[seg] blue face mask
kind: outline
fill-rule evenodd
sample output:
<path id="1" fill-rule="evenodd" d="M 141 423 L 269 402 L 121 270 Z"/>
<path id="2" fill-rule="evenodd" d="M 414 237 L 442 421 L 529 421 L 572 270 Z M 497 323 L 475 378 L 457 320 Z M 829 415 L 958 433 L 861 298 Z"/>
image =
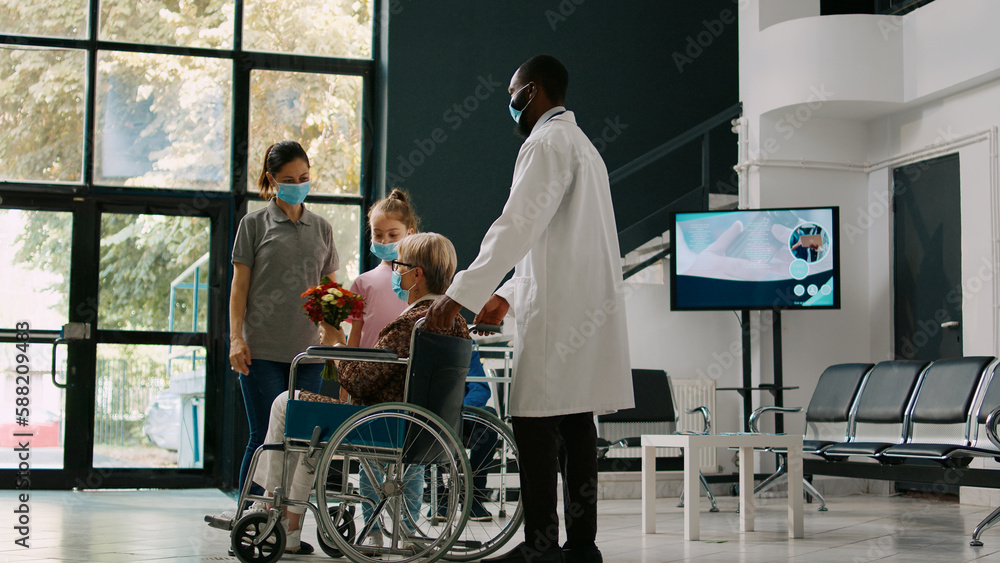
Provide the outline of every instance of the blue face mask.
<path id="1" fill-rule="evenodd" d="M 291 205 L 297 205 L 302 203 L 305 199 L 310 189 L 310 181 L 299 184 L 288 184 L 278 183 L 278 188 L 277 197 Z"/>
<path id="2" fill-rule="evenodd" d="M 522 112 L 527 106 L 535 97 L 530 98 L 526 104 L 520 110 L 513 108 L 513 98 L 517 96 L 518 93 L 529 85 L 530 83 L 524 86 L 518 90 L 511 96 L 511 100 L 509 106 L 510 113 L 515 122 L 519 124 L 520 117 Z"/>
<path id="3" fill-rule="evenodd" d="M 399 243 L 398 241 L 393 243 L 386 244 L 382 244 L 372 241 L 370 249 L 371 253 L 380 259 L 385 261 L 389 261 L 398 259 L 398 252 L 397 248 Z"/>
<path id="4" fill-rule="evenodd" d="M 392 289 L 399 299 L 408 303 L 409 297 L 409 293 L 412 288 L 408 289 L 403 289 L 401 286 L 401 274 L 395 271 L 393 271 L 391 275 Z"/>

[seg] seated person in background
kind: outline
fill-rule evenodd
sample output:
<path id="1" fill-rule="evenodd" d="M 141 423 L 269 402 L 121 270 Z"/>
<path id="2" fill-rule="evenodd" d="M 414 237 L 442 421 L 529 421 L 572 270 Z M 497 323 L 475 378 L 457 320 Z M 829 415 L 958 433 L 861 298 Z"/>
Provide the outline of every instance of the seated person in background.
<path id="1" fill-rule="evenodd" d="M 463 439 L 466 446 L 470 448 L 470 462 L 473 473 L 473 502 L 470 512 L 470 519 L 474 521 L 490 521 L 493 517 L 483 504 L 488 498 L 486 469 L 490 466 L 498 441 L 497 432 L 484 426 L 465 421 L 463 427 Z M 481 381 L 469 381 L 466 385 L 465 405 L 482 408 L 495 415 L 496 411 L 487 405 L 491 395 L 488 385 Z M 473 362 L 468 376 L 486 377 L 478 353 L 474 352 Z"/>
<path id="2" fill-rule="evenodd" d="M 469 459 L 473 475 L 473 503 L 470 509 L 470 520 L 474 521 L 487 522 L 493 519 L 484 503 L 489 500 L 490 492 L 487 488 L 488 470 L 492 462 L 498 441 L 498 436 L 495 431 L 485 426 L 477 424 L 466 419 L 463 423 L 463 432 L 462 437 L 464 445 L 470 449 Z M 484 381 L 470 381 L 466 383 L 463 405 L 481 408 L 496 416 L 496 410 L 486 405 L 492 395 L 488 386 Z M 469 378 L 486 376 L 478 351 L 473 350 L 469 373 Z M 446 495 L 441 493 L 436 514 L 443 517 L 447 513 Z M 442 487 L 440 476 L 438 485 Z"/>
<path id="3" fill-rule="evenodd" d="M 445 237 L 436 233 L 419 233 L 405 237 L 398 246 L 399 259 L 392 261 L 393 285 L 401 299 L 409 303 L 409 307 L 380 331 L 375 347 L 392 350 L 400 357 L 408 357 L 411 333 L 416 322 L 423 317 L 433 301 L 447 290 L 456 269 L 457 259 L 453 244 Z M 354 404 L 368 405 L 404 401 L 406 366 L 397 364 L 345 361 L 338 361 L 339 384 L 348 391 Z M 280 484 L 282 456 L 276 452 L 264 452 L 253 477 L 269 494 Z M 287 494 L 291 500 L 304 500 L 308 497 L 314 477 L 298 469 L 300 454 L 285 454 L 290 483 Z M 308 545 L 300 542 L 302 506 L 284 507 L 286 518 L 281 519 L 287 533 L 286 552 L 303 553 Z M 270 421 L 264 443 L 277 443 L 283 441 L 288 392 L 284 391 L 272 403 Z M 407 504 L 412 513 L 418 512 L 421 493 L 424 476 L 419 467 L 412 467 L 415 475 L 405 475 Z M 324 323 L 321 327 L 322 344 L 329 346 L 346 346 L 345 333 L 340 329 Z M 456 337 L 469 338 L 466 320 L 457 313 L 451 327 L 444 331 L 431 331 Z M 296 399 L 340 403 L 338 399 L 306 391 L 296 391 Z M 367 494 L 362 482 L 362 494 Z"/>

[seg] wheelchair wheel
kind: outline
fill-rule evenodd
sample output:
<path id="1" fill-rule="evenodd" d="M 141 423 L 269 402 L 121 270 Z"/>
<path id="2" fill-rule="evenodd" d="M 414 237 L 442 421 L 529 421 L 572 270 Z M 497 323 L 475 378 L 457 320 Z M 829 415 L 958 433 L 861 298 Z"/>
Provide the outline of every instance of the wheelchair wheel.
<path id="1" fill-rule="evenodd" d="M 470 517 L 457 541 L 443 558 L 455 561 L 474 561 L 487 556 L 504 546 L 518 530 L 523 519 L 522 505 L 520 501 L 519 470 L 517 450 L 513 435 L 508 426 L 492 413 L 476 407 L 465 407 L 463 414 L 466 446 L 473 452 L 470 456 L 470 464 L 474 458 L 478 441 L 485 440 L 489 441 L 494 434 L 497 439 L 490 455 L 476 467 L 472 467 L 472 502 L 466 502 L 470 507 Z"/>
<path id="2" fill-rule="evenodd" d="M 236 523 L 231 534 L 232 549 L 238 560 L 244 563 L 272 563 L 278 560 L 283 555 L 286 543 L 285 531 L 279 521 L 275 521 L 273 526 L 269 532 L 267 530 L 269 517 L 267 512 L 254 512 L 240 518 Z"/>
<path id="3" fill-rule="evenodd" d="M 461 442 L 450 427 L 436 415 L 421 407 L 403 403 L 384 403 L 366 409 L 352 416 L 336 430 L 322 453 L 317 469 L 316 491 L 321 536 L 351 561 L 365 563 L 389 560 L 408 562 L 431 562 L 445 554 L 458 538 L 470 508 L 460 501 L 471 493 L 471 482 L 462 477 L 469 473 L 469 463 Z M 449 504 L 441 523 L 432 525 L 422 501 L 425 468 L 431 467 L 442 476 L 442 490 Z M 343 517 L 335 521 L 337 515 L 351 514 L 357 534 L 352 539 L 337 532 L 344 524 Z"/>
<path id="4" fill-rule="evenodd" d="M 329 514 L 334 525 L 335 531 L 349 543 L 353 541 L 356 536 L 356 528 L 354 518 L 354 507 L 341 513 L 339 505 L 329 507 Z M 333 545 L 327 543 L 321 529 L 317 529 L 317 537 L 320 547 L 325 554 L 332 558 L 339 558 L 343 557 L 343 553 Z"/>

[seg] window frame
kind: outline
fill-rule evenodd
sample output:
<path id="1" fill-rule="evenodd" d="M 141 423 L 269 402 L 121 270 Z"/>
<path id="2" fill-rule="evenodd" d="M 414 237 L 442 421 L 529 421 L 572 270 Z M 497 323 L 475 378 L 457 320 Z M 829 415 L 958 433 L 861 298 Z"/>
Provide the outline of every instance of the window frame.
<path id="1" fill-rule="evenodd" d="M 249 155 L 250 77 L 254 70 L 358 76 L 362 78 L 360 179 L 357 194 L 309 194 L 306 203 L 331 204 L 357 207 L 359 218 L 358 247 L 360 273 L 366 270 L 364 218 L 372 201 L 382 192 L 382 175 L 376 171 L 381 152 L 376 150 L 374 138 L 384 133 L 386 108 L 383 56 L 388 13 L 385 0 L 372 0 L 372 47 L 369 59 L 243 51 L 243 0 L 235 0 L 233 47 L 225 49 L 130 43 L 99 39 L 99 0 L 89 0 L 87 30 L 84 39 L 0 34 L 0 46 L 9 47 L 68 49 L 85 52 L 81 181 L 0 181 L 0 204 L 34 209 L 75 210 L 72 271 L 82 271 L 99 260 L 98 235 L 101 212 L 158 213 L 172 215 L 192 213 L 212 217 L 211 270 L 215 304 L 210 306 L 206 333 L 103 331 L 81 348 L 96 349 L 96 343 L 197 345 L 206 347 L 210 384 L 206 387 L 205 468 L 198 470 L 115 470 L 113 475 L 101 475 L 99 487 L 125 487 L 148 486 L 153 479 L 162 487 L 206 486 L 206 480 L 219 487 L 234 487 L 245 444 L 237 438 L 246 422 L 237 379 L 232 377 L 228 361 L 228 304 L 232 265 L 229 261 L 237 224 L 246 213 L 248 200 L 260 200 L 256 193 L 248 193 L 248 164 L 257 161 L 257 155 Z M 96 92 L 98 55 L 103 52 L 124 52 L 229 59 L 232 65 L 229 190 L 209 191 L 167 188 L 110 186 L 95 183 Z M 55 475 L 42 474 L 32 480 L 43 488 L 69 488 L 95 474 L 89 463 L 92 444 L 73 444 L 73 459 L 84 460 Z M 82 310 L 91 297 L 96 303 L 98 283 L 95 275 L 81 275 L 70 281 L 71 311 Z M 93 381 L 81 385 L 71 408 L 87 427 L 93 428 Z M 93 359 L 80 356 L 76 368 L 84 372 L 93 371 Z"/>

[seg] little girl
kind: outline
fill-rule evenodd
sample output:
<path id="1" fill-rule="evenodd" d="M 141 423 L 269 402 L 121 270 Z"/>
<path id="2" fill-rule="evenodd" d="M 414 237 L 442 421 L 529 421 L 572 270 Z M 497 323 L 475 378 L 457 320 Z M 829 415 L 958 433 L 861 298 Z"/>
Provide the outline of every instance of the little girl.
<path id="1" fill-rule="evenodd" d="M 382 261 L 377 267 L 359 276 L 352 284 L 351 291 L 365 298 L 364 317 L 350 319 L 352 326 L 347 346 L 355 347 L 372 348 L 378 339 L 379 333 L 389 322 L 398 317 L 407 306 L 406 302 L 397 297 L 392 288 L 390 262 L 399 257 L 396 248 L 400 240 L 417 231 L 419 221 L 410 204 L 406 193 L 399 189 L 394 189 L 386 198 L 378 202 L 370 209 L 368 217 L 372 237 L 371 252 Z"/>

